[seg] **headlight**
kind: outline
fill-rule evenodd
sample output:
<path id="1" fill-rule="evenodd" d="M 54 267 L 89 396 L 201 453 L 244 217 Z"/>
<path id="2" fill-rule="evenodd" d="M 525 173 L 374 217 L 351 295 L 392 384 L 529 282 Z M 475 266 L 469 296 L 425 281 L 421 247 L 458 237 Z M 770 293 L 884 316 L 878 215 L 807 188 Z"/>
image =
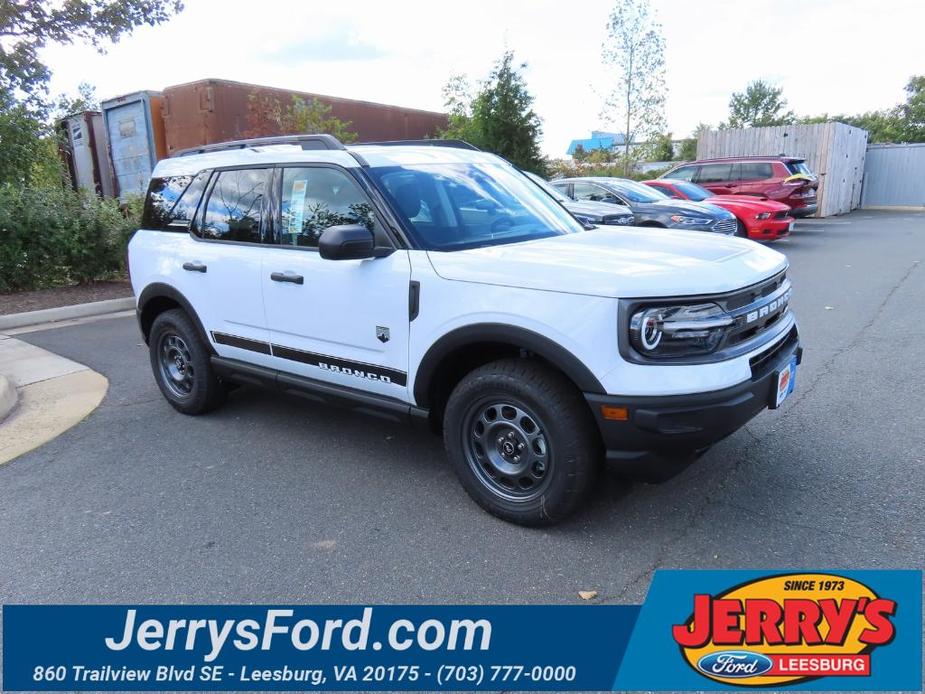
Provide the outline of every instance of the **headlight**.
<path id="1" fill-rule="evenodd" d="M 770 218 L 771 214 L 770 212 L 765 212 L 757 214 L 755 218 L 758 220 L 764 220 Z"/>
<path id="2" fill-rule="evenodd" d="M 616 216 L 604 217 L 603 223 L 607 225 L 632 225 L 634 221 L 634 217 L 630 215 L 625 215 L 623 216 Z"/>
<path id="3" fill-rule="evenodd" d="M 713 220 L 707 218 L 703 218 L 680 215 L 672 215 L 670 218 L 673 223 L 685 225 L 707 225 L 711 224 Z"/>
<path id="4" fill-rule="evenodd" d="M 663 358 L 706 354 L 712 352 L 720 345 L 727 330 L 734 323 L 734 319 L 723 311 L 717 304 L 706 303 L 686 306 L 670 306 L 645 308 L 634 313 L 630 320 L 629 332 L 632 345 L 642 356 L 653 358 Z"/>

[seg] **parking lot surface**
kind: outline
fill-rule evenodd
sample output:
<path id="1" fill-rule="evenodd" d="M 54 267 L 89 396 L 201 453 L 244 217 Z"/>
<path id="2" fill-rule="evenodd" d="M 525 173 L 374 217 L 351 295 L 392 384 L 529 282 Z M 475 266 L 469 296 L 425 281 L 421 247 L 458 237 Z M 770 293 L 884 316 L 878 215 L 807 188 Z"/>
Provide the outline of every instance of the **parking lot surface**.
<path id="1" fill-rule="evenodd" d="M 925 214 L 857 212 L 843 218 L 801 221 L 791 238 L 773 246 L 788 255 L 805 353 L 795 392 L 780 411 L 765 412 L 674 479 L 659 485 L 629 484 L 608 473 L 585 511 L 560 526 L 538 530 L 509 525 L 482 512 L 464 493 L 446 463 L 440 439 L 424 431 L 249 388 L 238 389 L 221 411 L 197 419 L 178 414 L 163 400 L 152 379 L 146 351 L 133 318 L 121 318 L 23 335 L 25 340 L 92 367 L 111 381 L 107 399 L 88 419 L 49 444 L 0 468 L 0 602 L 306 602 L 565 603 L 578 601 L 578 590 L 598 590 L 597 602 L 629 603 L 643 600 L 652 572 L 659 568 L 922 568 L 925 538 Z"/>

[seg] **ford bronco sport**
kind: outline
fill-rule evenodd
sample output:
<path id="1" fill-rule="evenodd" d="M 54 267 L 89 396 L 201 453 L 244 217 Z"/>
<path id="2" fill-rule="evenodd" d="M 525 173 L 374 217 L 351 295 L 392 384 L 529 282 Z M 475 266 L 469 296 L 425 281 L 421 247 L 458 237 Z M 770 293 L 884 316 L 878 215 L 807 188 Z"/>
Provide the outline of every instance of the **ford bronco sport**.
<path id="1" fill-rule="evenodd" d="M 512 522 L 535 525 L 557 522 L 581 506 L 603 461 L 655 478 L 688 461 L 768 407 L 776 408 L 791 391 L 801 353 L 784 255 L 744 239 L 632 227 L 586 230 L 561 204 L 504 159 L 457 142 L 380 143 L 346 147 L 328 135 L 246 140 L 209 146 L 158 162 L 150 183 L 141 227 L 129 244 L 129 259 L 138 315 L 157 385 L 175 410 L 196 416 L 219 406 L 232 384 L 258 384 L 400 418 L 428 420 L 442 432 L 449 459 L 465 490 L 486 510 Z"/>

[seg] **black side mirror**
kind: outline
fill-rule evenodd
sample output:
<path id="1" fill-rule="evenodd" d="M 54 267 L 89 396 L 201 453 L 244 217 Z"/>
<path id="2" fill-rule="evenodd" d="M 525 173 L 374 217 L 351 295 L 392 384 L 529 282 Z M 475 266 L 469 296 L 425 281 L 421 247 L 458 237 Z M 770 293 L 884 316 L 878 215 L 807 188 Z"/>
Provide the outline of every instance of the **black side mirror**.
<path id="1" fill-rule="evenodd" d="M 364 226 L 357 224 L 331 226 L 321 234 L 318 245 L 320 256 L 325 259 L 334 260 L 344 260 L 372 258 L 376 256 L 375 242 L 373 233 Z"/>

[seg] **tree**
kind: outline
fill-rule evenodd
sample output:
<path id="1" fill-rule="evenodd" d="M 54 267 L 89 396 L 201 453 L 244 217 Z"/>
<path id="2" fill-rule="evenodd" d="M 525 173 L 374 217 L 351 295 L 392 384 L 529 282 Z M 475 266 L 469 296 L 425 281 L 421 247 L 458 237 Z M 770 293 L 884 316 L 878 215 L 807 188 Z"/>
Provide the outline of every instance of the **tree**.
<path id="1" fill-rule="evenodd" d="M 532 107 L 534 99 L 527 88 L 522 72 L 527 67 L 525 63 L 515 64 L 513 51 L 507 50 L 495 64 L 487 79 L 481 83 L 475 96 L 470 96 L 466 79 L 458 75 L 451 78 L 444 89 L 445 103 L 450 112 L 448 128 L 440 134 L 444 138 L 465 140 L 478 147 L 501 155 L 520 168 L 542 174 L 545 168 L 545 162 L 538 143 L 542 133 L 541 120 Z"/>
<path id="2" fill-rule="evenodd" d="M 100 109 L 100 101 L 96 94 L 96 90 L 94 86 L 86 82 L 81 82 L 78 86 L 78 94 L 75 98 L 67 94 L 60 94 L 54 108 L 56 120 L 67 116 L 86 111 L 96 111 Z"/>
<path id="3" fill-rule="evenodd" d="M 579 143 L 575 147 L 573 151 L 572 156 L 573 160 L 580 163 L 588 159 L 588 154 L 585 149 L 583 145 Z"/>
<path id="4" fill-rule="evenodd" d="M 653 142 L 650 155 L 651 161 L 670 161 L 674 159 L 674 148 L 671 133 L 665 133 L 657 136 Z"/>
<path id="5" fill-rule="evenodd" d="M 911 77 L 905 88 L 907 96 L 906 103 L 899 107 L 903 121 L 903 140 L 907 142 L 925 142 L 925 75 L 917 75 Z"/>
<path id="6" fill-rule="evenodd" d="M 248 137 L 257 137 L 273 135 L 312 134 L 330 134 L 342 142 L 354 142 L 357 138 L 356 133 L 351 129 L 352 123 L 330 116 L 331 107 L 314 98 L 304 99 L 294 94 L 290 102 L 286 103 L 276 96 L 261 94 L 251 94 L 249 104 L 249 129 L 243 136 Z"/>
<path id="7" fill-rule="evenodd" d="M 697 158 L 697 146 L 698 142 L 697 138 L 687 138 L 682 140 L 678 155 L 678 159 L 684 161 L 689 161 Z"/>
<path id="8" fill-rule="evenodd" d="M 782 96 L 782 88 L 774 86 L 761 80 L 757 80 L 748 84 L 744 92 L 733 93 L 729 103 L 730 114 L 728 122 L 719 127 L 724 128 L 736 128 L 772 126 L 790 124 L 796 120 L 793 111 L 785 111 L 788 102 Z"/>
<path id="9" fill-rule="evenodd" d="M 666 94 L 664 54 L 664 41 L 660 26 L 651 15 L 648 0 L 617 0 L 608 22 L 608 33 L 602 52 L 603 61 L 613 68 L 614 85 L 610 94 L 606 97 L 601 116 L 606 121 L 619 122 L 624 129 L 624 174 L 628 174 L 631 164 L 630 147 L 636 140 L 651 140 L 665 129 L 664 107 Z"/>
<path id="10" fill-rule="evenodd" d="M 26 100 L 39 103 L 46 92 L 50 72 L 41 60 L 40 51 L 48 42 L 67 44 L 78 42 L 88 43 L 102 51 L 106 42 L 116 42 L 125 34 L 142 25 L 158 25 L 183 8 L 181 0 L 67 0 L 60 2 L 49 0 L 5 0 L 0 9 L 0 91 L 17 94 Z"/>

